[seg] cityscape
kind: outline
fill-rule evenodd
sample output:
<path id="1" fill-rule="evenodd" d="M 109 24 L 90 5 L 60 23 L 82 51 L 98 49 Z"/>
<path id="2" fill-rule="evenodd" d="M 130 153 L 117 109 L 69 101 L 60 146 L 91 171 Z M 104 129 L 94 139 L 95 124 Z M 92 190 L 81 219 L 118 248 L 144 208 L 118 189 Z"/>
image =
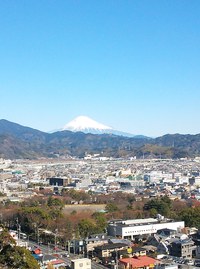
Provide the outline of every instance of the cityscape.
<path id="1" fill-rule="evenodd" d="M 27 248 L 32 254 L 40 268 L 79 268 L 82 263 L 84 268 L 143 268 L 150 267 L 162 268 L 197 267 L 199 263 L 199 240 L 200 176 L 200 158 L 189 159 L 185 158 L 175 160 L 169 159 L 124 159 L 104 158 L 94 155 L 88 155 L 81 159 L 75 158 L 65 159 L 11 160 L 0 159 L 1 226 L 7 228 L 16 245 Z"/>
<path id="2" fill-rule="evenodd" d="M 200 0 L 100 0 L 58 0 L 10 0 L 0 2 L 0 145 L 0 269 L 200 269 L 200 130 L 199 125 L 200 75 Z"/>

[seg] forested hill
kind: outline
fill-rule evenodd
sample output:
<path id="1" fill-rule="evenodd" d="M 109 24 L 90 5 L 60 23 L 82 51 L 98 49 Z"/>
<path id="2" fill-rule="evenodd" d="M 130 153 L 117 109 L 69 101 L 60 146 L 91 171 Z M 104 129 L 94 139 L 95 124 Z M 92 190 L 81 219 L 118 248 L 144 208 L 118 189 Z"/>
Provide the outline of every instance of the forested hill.
<path id="1" fill-rule="evenodd" d="M 168 134 L 157 138 L 137 137 L 128 137 L 105 134 L 101 135 L 89 134 L 78 132 L 74 133 L 69 131 L 64 131 L 52 133 L 47 133 L 4 120 L 0 120 L 0 157 L 8 159 L 13 159 L 24 158 L 33 159 L 43 157 L 53 157 L 65 155 L 69 155 L 79 157 L 84 157 L 86 152 L 89 154 L 98 153 L 103 156 L 114 157 L 130 157 L 137 156 L 137 158 L 170 158 L 191 157 L 200 156 L 200 134 L 194 135 Z"/>

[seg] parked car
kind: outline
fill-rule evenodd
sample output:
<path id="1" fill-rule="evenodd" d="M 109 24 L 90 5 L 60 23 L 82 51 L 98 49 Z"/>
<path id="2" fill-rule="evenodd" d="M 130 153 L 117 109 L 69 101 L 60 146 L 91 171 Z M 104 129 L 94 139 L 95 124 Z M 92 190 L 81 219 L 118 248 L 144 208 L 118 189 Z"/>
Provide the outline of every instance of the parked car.
<path id="1" fill-rule="evenodd" d="M 69 256 L 68 252 L 67 252 L 63 254 L 63 257 L 69 257 Z"/>

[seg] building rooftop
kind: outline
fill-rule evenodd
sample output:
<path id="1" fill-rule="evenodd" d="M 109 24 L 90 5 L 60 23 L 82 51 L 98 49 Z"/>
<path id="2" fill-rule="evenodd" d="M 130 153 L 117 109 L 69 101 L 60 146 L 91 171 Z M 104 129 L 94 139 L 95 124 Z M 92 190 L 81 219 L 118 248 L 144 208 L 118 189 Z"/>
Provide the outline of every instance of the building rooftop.
<path id="1" fill-rule="evenodd" d="M 141 219 L 125 220 L 120 220 L 112 221 L 111 220 L 110 225 L 114 224 L 113 225 L 117 224 L 119 226 L 129 227 L 146 225 L 154 224 L 163 223 L 173 222 L 173 220 L 164 218 L 165 219 L 146 218 L 148 219 Z"/>
<path id="2" fill-rule="evenodd" d="M 112 249 L 116 249 L 120 248 L 127 247 L 127 244 L 123 243 L 117 243 L 113 244 L 103 244 L 105 245 L 95 247 L 96 250 L 101 250 Z"/>
<path id="3" fill-rule="evenodd" d="M 147 256 L 141 256 L 137 257 L 131 258 L 126 258 L 120 259 L 120 263 L 121 262 L 124 264 L 131 264 L 131 268 L 137 268 L 146 267 L 150 265 L 156 264 L 158 262 L 157 260 Z"/>

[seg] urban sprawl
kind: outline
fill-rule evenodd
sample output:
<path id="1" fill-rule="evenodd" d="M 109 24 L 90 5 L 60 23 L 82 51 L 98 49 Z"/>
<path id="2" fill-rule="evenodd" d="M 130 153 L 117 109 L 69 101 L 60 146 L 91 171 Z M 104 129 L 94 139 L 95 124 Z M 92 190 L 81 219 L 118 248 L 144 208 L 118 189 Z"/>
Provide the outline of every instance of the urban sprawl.
<path id="1" fill-rule="evenodd" d="M 174 160 L 170 159 L 118 159 L 99 157 L 99 155 L 88 155 L 82 159 L 71 158 L 65 159 L 11 160 L 0 159 L 0 237 L 6 230 L 15 242 L 16 246 L 26 248 L 37 262 L 39 268 L 70 268 L 74 269 L 109 268 L 115 269 L 152 268 L 167 268 L 171 269 L 184 268 L 197 268 L 200 264 L 200 157 L 190 159 L 186 158 Z M 0 238 L 0 246 L 2 251 L 3 246 Z"/>

